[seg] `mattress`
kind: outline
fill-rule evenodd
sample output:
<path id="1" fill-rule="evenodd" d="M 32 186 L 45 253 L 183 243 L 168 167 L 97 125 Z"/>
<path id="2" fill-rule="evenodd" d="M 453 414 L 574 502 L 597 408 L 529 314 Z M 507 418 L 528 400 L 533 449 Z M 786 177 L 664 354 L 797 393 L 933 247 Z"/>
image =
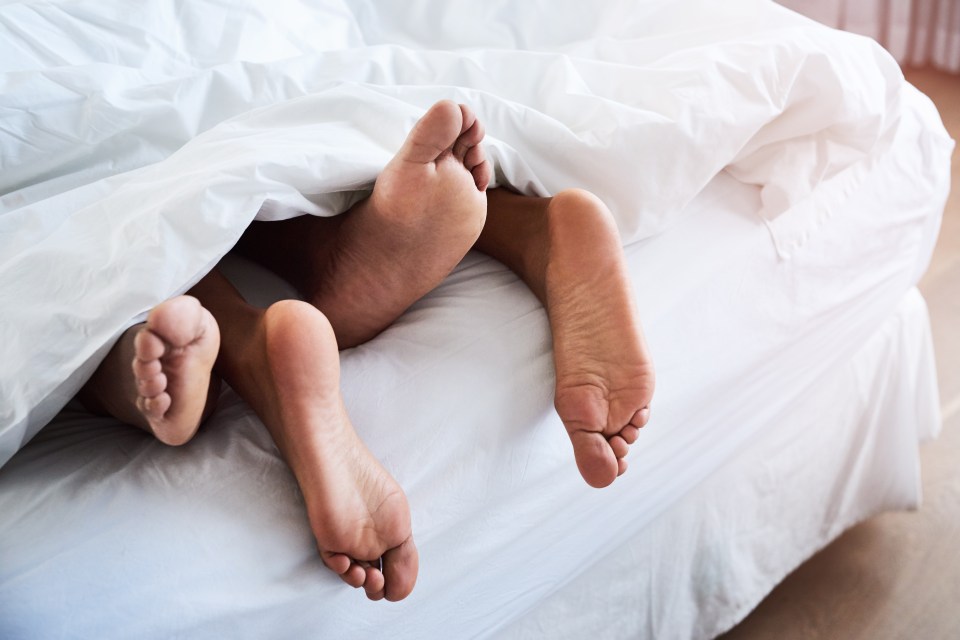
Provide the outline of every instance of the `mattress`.
<path id="1" fill-rule="evenodd" d="M 817 395 L 817 382 L 841 375 L 896 311 L 928 261 L 945 193 L 943 167 L 928 149 L 949 147 L 934 127 L 936 114 L 927 100 L 913 90 L 892 151 L 874 160 L 866 183 L 828 204 L 836 210 L 788 260 L 779 255 L 761 210 L 759 189 L 722 172 L 697 196 L 676 228 L 625 249 L 659 376 L 655 415 L 631 455 L 631 471 L 603 492 L 588 488 L 576 472 L 568 440 L 551 406 L 552 375 L 547 318 L 533 295 L 501 264 L 471 253 L 447 280 L 374 341 L 342 353 L 344 397 L 358 432 L 408 493 L 422 570 L 414 594 L 399 604 L 370 603 L 323 569 L 315 550 L 296 486 L 259 419 L 227 388 L 214 416 L 187 448 L 167 448 L 131 428 L 69 408 L 0 470 L 0 627 L 3 637 L 376 637 L 485 637 L 518 623 L 561 588 L 640 535 L 716 475 L 760 441 L 789 442 L 806 426 L 803 420 L 778 421 Z M 679 638 L 689 627 L 706 636 L 730 624 L 785 572 L 842 528 L 877 508 L 909 507 L 917 501 L 916 434 L 935 427 L 928 401 L 915 422 L 895 438 L 911 445 L 892 459 L 888 490 L 870 495 L 838 510 L 765 572 L 746 571 L 757 583 L 739 600 L 717 583 L 717 592 L 687 576 L 656 569 L 656 591 L 694 590 L 693 603 L 652 602 L 641 623 Z M 711 528 L 734 526 L 741 515 L 710 510 L 687 521 L 699 555 L 723 564 L 723 541 L 709 545 Z M 805 447 L 789 447 L 766 470 L 768 499 L 779 500 L 777 468 L 805 468 Z M 252 296 L 284 295 L 269 275 L 242 265 L 231 269 Z M 856 465 L 859 447 L 844 444 L 849 453 L 827 477 L 851 483 L 876 469 Z M 727 482 L 725 504 L 736 504 L 761 488 Z M 917 358 L 917 370 L 928 377 L 916 393 L 929 399 L 931 359 Z M 922 343 L 924 323 L 913 321 L 910 344 Z M 767 557 L 762 536 L 753 538 L 759 557 Z M 662 540 L 664 553 L 688 534 Z M 676 624 L 664 617 L 682 611 Z M 901 166 L 923 168 L 905 175 Z"/>

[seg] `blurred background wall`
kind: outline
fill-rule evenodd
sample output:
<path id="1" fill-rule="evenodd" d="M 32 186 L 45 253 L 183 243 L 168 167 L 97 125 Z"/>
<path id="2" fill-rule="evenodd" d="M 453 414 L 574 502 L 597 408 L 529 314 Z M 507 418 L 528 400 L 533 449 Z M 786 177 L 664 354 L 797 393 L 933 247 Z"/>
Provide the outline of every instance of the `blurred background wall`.
<path id="1" fill-rule="evenodd" d="M 888 49 L 903 66 L 919 67 L 930 66 L 954 73 L 960 73 L 960 0 L 777 0 L 783 5 L 827 25 L 871 37 Z"/>

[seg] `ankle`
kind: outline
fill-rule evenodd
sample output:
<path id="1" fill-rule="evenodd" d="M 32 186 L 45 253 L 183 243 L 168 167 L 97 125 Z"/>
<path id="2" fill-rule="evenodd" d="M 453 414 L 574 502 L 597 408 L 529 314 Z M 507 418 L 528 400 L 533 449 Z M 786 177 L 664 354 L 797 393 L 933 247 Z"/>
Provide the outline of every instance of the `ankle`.
<path id="1" fill-rule="evenodd" d="M 262 346 L 263 342 L 265 310 L 248 304 L 231 310 L 231 316 L 228 322 L 220 322 L 221 330 L 221 346 L 215 366 L 215 372 L 232 387 L 238 390 L 242 385 L 242 380 L 249 377 L 255 377 L 262 369 L 264 362 Z"/>
<path id="2" fill-rule="evenodd" d="M 501 262 L 522 279 L 539 299 L 544 302 L 543 284 L 549 239 L 548 210 L 551 199 L 545 198 L 524 196 L 506 188 L 498 188 L 487 191 L 487 223 L 474 248 Z"/>

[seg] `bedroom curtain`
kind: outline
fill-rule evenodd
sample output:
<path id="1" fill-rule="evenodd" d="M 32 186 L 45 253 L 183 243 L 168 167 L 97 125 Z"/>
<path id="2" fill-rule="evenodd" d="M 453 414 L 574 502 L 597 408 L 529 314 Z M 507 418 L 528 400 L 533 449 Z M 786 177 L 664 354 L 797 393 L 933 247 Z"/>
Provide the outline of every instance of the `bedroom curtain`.
<path id="1" fill-rule="evenodd" d="M 785 6 L 825 24 L 873 38 L 887 48 L 902 65 L 911 66 L 931 65 L 954 73 L 960 73 L 960 0 L 778 0 Z"/>

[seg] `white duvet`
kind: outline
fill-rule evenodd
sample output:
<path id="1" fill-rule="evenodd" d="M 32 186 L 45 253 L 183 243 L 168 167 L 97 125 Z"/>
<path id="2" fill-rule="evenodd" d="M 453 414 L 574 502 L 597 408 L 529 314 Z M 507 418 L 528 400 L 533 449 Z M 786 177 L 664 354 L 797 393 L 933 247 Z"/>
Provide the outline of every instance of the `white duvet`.
<path id="1" fill-rule="evenodd" d="M 832 210 L 818 206 L 817 198 L 855 188 L 871 159 L 889 145 L 899 121 L 901 76 L 897 65 L 872 41 L 826 30 L 762 0 L 654 0 L 604 3 L 527 1 L 373 3 L 360 1 L 180 2 L 109 3 L 90 1 L 42 3 L 16 2 L 0 5 L 0 464 L 4 463 L 75 393 L 121 330 L 155 304 L 188 288 L 226 253 L 252 220 L 340 213 L 367 189 L 424 109 L 441 97 L 469 103 L 486 124 L 498 182 L 540 195 L 576 185 L 592 190 L 611 206 L 627 244 L 663 231 L 716 174 L 725 169 L 738 180 L 761 186 L 762 215 L 784 260 Z"/>

